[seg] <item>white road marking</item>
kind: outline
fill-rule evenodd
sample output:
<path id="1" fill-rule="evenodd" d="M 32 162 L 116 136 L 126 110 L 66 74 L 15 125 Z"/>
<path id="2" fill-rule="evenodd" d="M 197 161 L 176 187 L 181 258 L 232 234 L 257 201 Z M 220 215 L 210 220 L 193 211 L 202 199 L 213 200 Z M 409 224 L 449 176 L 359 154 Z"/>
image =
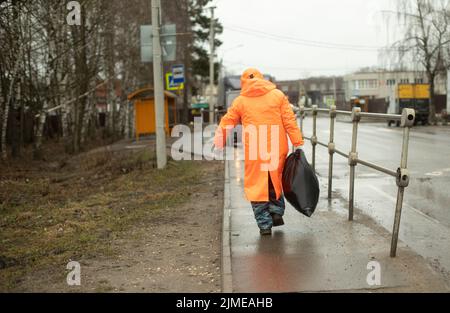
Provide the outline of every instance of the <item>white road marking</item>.
<path id="1" fill-rule="evenodd" d="M 392 132 L 390 133 L 394 132 L 398 132 L 392 129 L 384 128 L 378 128 L 375 130 L 385 132 Z"/>
<path id="2" fill-rule="evenodd" d="M 358 128 L 358 132 L 366 133 L 370 133 L 371 134 L 375 133 L 373 129 L 369 129 L 363 128 L 359 127 L 361 128 Z"/>
<path id="3" fill-rule="evenodd" d="M 127 146 L 124 148 L 129 149 L 138 149 L 145 148 L 148 146 L 146 145 L 137 145 L 133 146 Z"/>
<path id="4" fill-rule="evenodd" d="M 379 177 L 381 175 L 374 173 L 366 173 L 364 174 L 359 174 L 358 177 L 367 178 Z"/>
<path id="5" fill-rule="evenodd" d="M 440 225 L 440 222 L 437 220 L 427 215 L 419 210 L 404 202 L 403 203 L 403 207 L 413 211 L 420 215 L 421 216 L 434 223 Z M 367 186 L 372 189 L 376 192 L 393 202 L 395 205 L 397 201 L 398 200 L 380 189 L 372 185 Z"/>
<path id="6" fill-rule="evenodd" d="M 371 129 L 360 127 L 358 128 L 358 132 L 360 132 L 370 134 L 377 134 L 378 132 L 393 133 L 399 133 L 396 131 L 391 129 L 385 128 L 379 128 Z"/>
<path id="7" fill-rule="evenodd" d="M 434 171 L 436 172 L 426 173 L 425 176 L 429 176 L 438 177 L 443 175 L 443 172 L 438 171 Z"/>

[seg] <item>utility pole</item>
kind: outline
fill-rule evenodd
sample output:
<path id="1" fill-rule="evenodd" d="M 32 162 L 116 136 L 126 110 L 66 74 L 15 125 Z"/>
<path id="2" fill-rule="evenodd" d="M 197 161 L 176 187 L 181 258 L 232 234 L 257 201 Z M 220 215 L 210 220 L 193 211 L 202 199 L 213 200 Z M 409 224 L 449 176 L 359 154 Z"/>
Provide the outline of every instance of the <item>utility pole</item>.
<path id="1" fill-rule="evenodd" d="M 163 70 L 162 55 L 162 51 L 160 39 L 161 13 L 161 7 L 160 0 L 151 0 L 152 10 L 152 21 L 153 43 L 153 69 L 155 110 L 156 126 L 156 147 L 157 165 L 158 169 L 164 169 L 167 164 L 166 145 L 165 122 L 164 95 Z"/>
<path id="2" fill-rule="evenodd" d="M 297 106 L 299 107 L 301 106 L 302 94 L 303 87 L 301 79 L 299 79 L 298 82 L 298 101 Z"/>
<path id="3" fill-rule="evenodd" d="M 446 108 L 447 114 L 449 114 L 450 116 L 450 70 L 448 70 L 447 73 L 447 103 Z"/>
<path id="4" fill-rule="evenodd" d="M 215 48 L 214 45 L 214 41 L 215 33 L 214 35 L 215 28 L 214 11 L 215 7 L 211 7 L 211 13 L 210 34 L 209 40 L 210 46 L 210 86 L 209 115 L 209 122 L 210 124 L 214 123 L 214 112 L 215 108 L 214 101 L 214 91 L 213 93 L 214 87 L 214 52 Z"/>
<path id="5" fill-rule="evenodd" d="M 334 105 L 337 106 L 337 89 L 336 82 L 336 78 L 337 77 L 333 76 L 334 93 Z"/>

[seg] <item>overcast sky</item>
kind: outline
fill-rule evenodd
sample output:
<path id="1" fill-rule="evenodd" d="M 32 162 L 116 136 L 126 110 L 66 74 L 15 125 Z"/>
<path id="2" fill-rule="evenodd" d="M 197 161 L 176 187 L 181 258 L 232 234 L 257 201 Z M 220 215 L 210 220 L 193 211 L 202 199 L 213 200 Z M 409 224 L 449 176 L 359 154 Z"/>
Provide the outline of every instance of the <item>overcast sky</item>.
<path id="1" fill-rule="evenodd" d="M 219 37 L 224 43 L 218 50 L 218 58 L 222 59 L 228 71 L 240 74 L 246 67 L 255 67 L 266 73 L 274 75 L 278 80 L 293 79 L 310 76 L 345 74 L 361 67 L 383 65 L 377 49 L 393 42 L 393 34 L 387 30 L 386 14 L 381 11 L 395 9 L 394 0 L 215 0 L 216 15 L 224 27 L 224 33 Z M 391 22 L 395 24 L 395 14 Z"/>

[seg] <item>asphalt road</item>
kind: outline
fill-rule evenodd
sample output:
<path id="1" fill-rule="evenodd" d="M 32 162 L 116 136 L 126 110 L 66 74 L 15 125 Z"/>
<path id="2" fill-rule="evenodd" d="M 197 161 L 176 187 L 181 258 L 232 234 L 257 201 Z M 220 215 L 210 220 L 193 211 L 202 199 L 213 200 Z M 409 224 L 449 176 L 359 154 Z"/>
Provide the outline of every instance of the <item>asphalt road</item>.
<path id="1" fill-rule="evenodd" d="M 417 126 L 411 130 L 408 161 L 408 168 L 411 174 L 410 186 L 406 189 L 400 233 L 400 239 L 448 276 L 450 271 L 450 127 L 436 126 Z M 390 232 L 392 229 L 397 190 L 394 178 L 358 164 L 355 191 L 355 204 L 359 212 L 369 216 Z M 359 128 L 357 149 L 360 159 L 377 164 L 395 171 L 400 164 L 403 128 L 387 127 L 386 123 L 371 123 L 361 122 Z M 336 154 L 333 184 L 334 195 L 348 201 L 349 170 L 348 160 Z M 347 153 L 351 150 L 352 123 L 345 121 L 338 121 L 336 125 L 335 138 L 336 148 Z M 328 149 L 321 147 L 317 147 L 317 172 L 324 178 L 328 177 Z M 329 117 L 318 117 L 317 132 L 319 141 L 329 143 Z M 312 134 L 312 117 L 307 117 L 304 126 L 304 135 L 310 137 Z M 311 145 L 307 142 L 304 149 L 311 160 Z"/>

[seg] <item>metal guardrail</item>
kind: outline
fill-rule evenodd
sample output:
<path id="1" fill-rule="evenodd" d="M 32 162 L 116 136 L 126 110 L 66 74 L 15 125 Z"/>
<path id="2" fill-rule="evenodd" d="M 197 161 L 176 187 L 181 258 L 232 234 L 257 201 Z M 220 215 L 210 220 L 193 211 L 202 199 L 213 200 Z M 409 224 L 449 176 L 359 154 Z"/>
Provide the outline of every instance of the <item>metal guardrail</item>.
<path id="1" fill-rule="evenodd" d="M 225 115 L 223 114 L 227 113 L 227 110 L 223 110 L 215 109 L 214 112 L 214 123 L 218 123 L 220 119 L 219 118 L 220 114 L 221 114 Z M 202 119 L 202 123 L 204 123 L 205 119 L 205 113 L 208 114 L 210 113 L 210 109 L 200 108 L 200 114 Z"/>
<path id="2" fill-rule="evenodd" d="M 391 244 L 390 256 L 395 258 L 397 251 L 397 247 L 404 194 L 405 188 L 409 186 L 410 176 L 407 167 L 409 139 L 410 131 L 414 124 L 415 116 L 415 111 L 412 109 L 404 109 L 401 115 L 372 113 L 361 112 L 361 109 L 356 107 L 351 111 L 338 111 L 334 105 L 329 109 L 321 109 L 316 106 L 310 108 L 300 107 L 299 113 L 300 117 L 300 127 L 303 134 L 304 121 L 307 112 L 312 112 L 313 122 L 313 135 L 310 137 L 303 137 L 311 142 L 312 146 L 312 166 L 315 171 L 316 165 L 316 146 L 319 145 L 328 148 L 329 154 L 328 195 L 328 199 L 332 200 L 333 169 L 335 153 L 348 159 L 350 170 L 349 209 L 349 221 L 353 221 L 354 215 L 354 198 L 355 176 L 356 166 L 359 164 L 391 176 L 395 177 L 398 188 L 397 198 Z M 403 129 L 403 134 L 402 151 L 400 167 L 395 171 L 373 163 L 359 159 L 357 150 L 358 128 L 361 118 L 374 118 L 390 120 L 399 120 Z M 335 123 L 337 115 L 346 115 L 351 116 L 353 129 L 352 130 L 352 138 L 351 151 L 347 154 L 337 149 L 334 142 L 335 136 Z M 328 113 L 330 117 L 330 134 L 328 144 L 319 141 L 317 135 L 317 117 L 318 113 Z"/>

